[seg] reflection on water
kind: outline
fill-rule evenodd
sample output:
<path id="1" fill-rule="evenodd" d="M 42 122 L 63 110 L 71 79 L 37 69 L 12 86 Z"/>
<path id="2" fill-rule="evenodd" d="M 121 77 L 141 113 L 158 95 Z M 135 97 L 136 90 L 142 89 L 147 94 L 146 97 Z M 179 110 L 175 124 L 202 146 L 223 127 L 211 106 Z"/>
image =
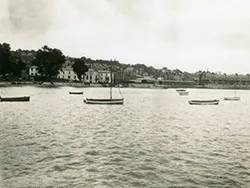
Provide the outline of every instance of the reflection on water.
<path id="1" fill-rule="evenodd" d="M 237 95 L 241 96 L 241 101 L 231 102 L 221 100 L 219 106 L 192 106 L 187 103 L 188 99 L 222 99 L 226 96 L 232 96 L 235 92 L 228 90 L 189 90 L 189 96 L 179 96 L 175 90 L 127 89 L 122 89 L 126 104 L 117 106 L 89 105 L 83 103 L 84 97 L 109 97 L 109 88 L 83 88 L 84 95 L 71 95 L 67 93 L 75 88 L 56 88 L 14 87 L 12 88 L 1 88 L 0 95 L 5 96 L 31 95 L 31 101 L 27 103 L 0 103 L 0 187 L 6 188 L 37 187 L 47 188 L 52 187 L 74 187 L 78 188 L 87 187 L 236 187 L 248 187 L 250 183 L 250 91 L 238 91 Z M 119 97 L 119 92 L 114 89 L 114 95 Z"/>

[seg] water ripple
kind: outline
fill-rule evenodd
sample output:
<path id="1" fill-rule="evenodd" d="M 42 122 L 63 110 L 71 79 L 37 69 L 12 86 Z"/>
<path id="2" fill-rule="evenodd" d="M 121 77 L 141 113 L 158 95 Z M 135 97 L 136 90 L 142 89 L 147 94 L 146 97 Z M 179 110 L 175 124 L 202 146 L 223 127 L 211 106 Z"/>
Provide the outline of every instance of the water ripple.
<path id="1" fill-rule="evenodd" d="M 243 100 L 237 103 L 227 103 L 222 101 L 219 106 L 189 106 L 187 102 L 188 98 L 180 98 L 174 90 L 124 89 L 123 94 L 126 100 L 123 106 L 86 105 L 82 101 L 84 97 L 67 95 L 72 88 L 47 88 L 20 87 L 16 88 L 5 88 L 4 95 L 31 93 L 33 97 L 29 104 L 1 103 L 0 108 L 0 187 L 7 188 L 48 188 L 61 187 L 65 188 L 100 187 L 197 187 L 201 188 L 214 187 L 230 188 L 239 187 L 248 188 L 250 184 L 250 122 L 249 113 L 250 98 L 248 91 L 240 91 Z M 190 95 L 195 98 L 215 96 L 219 98 L 224 96 L 229 91 L 213 90 L 190 90 Z M 84 95 L 94 97 L 105 97 L 109 92 L 108 88 L 84 88 Z"/>

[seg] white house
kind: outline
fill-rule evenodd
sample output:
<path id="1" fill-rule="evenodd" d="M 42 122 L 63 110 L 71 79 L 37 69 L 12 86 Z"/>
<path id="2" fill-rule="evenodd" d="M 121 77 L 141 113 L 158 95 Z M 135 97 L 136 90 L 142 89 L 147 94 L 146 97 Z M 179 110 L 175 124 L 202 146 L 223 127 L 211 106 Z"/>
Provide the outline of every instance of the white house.
<path id="1" fill-rule="evenodd" d="M 41 74 L 39 73 L 38 72 L 37 66 L 31 66 L 29 69 L 29 75 L 32 76 L 37 76 Z"/>
<path id="2" fill-rule="evenodd" d="M 99 83 L 111 83 L 111 72 L 109 71 L 102 70 L 104 71 L 98 71 Z M 114 81 L 114 73 L 112 73 L 112 81 Z"/>
<path id="3" fill-rule="evenodd" d="M 89 83 L 111 83 L 111 75 L 110 71 L 94 71 L 93 69 L 89 69 L 89 71 L 84 74 L 86 75 L 82 76 L 82 78 L 83 81 Z M 76 74 L 73 70 L 73 68 L 69 65 L 64 65 L 62 69 L 61 71 L 60 69 L 58 76 L 57 74 L 57 78 L 74 81 L 78 81 L 78 78 Z M 38 72 L 37 66 L 31 66 L 29 69 L 29 75 L 34 77 L 35 76 L 39 76 L 40 74 Z M 114 73 L 112 73 L 112 80 L 114 80 Z"/>
<path id="4" fill-rule="evenodd" d="M 94 69 L 89 69 L 89 71 L 85 73 L 84 80 L 84 82 L 91 83 L 98 83 L 99 78 L 98 73 L 99 72 L 92 70 Z"/>
<path id="5" fill-rule="evenodd" d="M 61 71 L 60 69 L 58 76 L 57 74 L 57 78 L 69 80 L 78 80 L 77 76 L 71 67 L 65 67 L 63 68 L 62 69 Z"/>

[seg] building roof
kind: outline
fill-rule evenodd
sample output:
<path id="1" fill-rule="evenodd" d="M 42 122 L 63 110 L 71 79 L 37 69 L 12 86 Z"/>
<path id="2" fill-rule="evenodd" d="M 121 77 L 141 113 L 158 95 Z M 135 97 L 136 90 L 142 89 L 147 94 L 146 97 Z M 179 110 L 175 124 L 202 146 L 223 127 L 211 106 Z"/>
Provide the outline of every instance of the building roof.
<path id="1" fill-rule="evenodd" d="M 64 71 L 72 71 L 73 70 L 72 66 L 63 66 L 62 69 Z"/>
<path id="2" fill-rule="evenodd" d="M 98 73 L 110 73 L 110 71 L 106 70 L 99 70 Z"/>

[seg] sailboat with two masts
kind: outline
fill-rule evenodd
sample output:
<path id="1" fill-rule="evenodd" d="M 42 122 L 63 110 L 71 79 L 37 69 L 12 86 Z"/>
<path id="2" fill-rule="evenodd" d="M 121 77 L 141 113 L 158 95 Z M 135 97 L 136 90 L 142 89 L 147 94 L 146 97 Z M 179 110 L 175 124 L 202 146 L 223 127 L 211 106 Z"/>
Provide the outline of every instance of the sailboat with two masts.
<path id="1" fill-rule="evenodd" d="M 101 105 L 99 104 L 110 105 L 120 105 L 124 104 L 124 99 L 121 93 L 121 91 L 120 93 L 122 97 L 123 98 L 113 98 L 112 93 L 112 80 L 113 82 L 112 75 L 112 68 L 109 70 L 111 70 L 110 72 L 111 76 L 110 91 L 110 98 L 87 98 L 83 101 L 87 104 L 97 104 Z M 118 90 L 120 91 L 120 89 Z"/>

